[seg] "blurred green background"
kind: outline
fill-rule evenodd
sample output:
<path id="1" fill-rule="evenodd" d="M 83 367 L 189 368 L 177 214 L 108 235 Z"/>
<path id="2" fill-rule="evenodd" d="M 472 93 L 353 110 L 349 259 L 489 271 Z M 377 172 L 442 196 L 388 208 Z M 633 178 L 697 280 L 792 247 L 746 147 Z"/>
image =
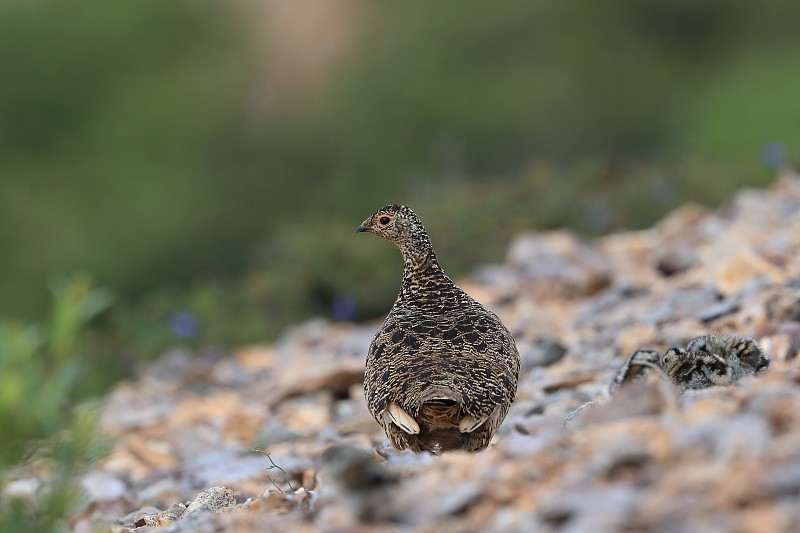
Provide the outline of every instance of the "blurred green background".
<path id="1" fill-rule="evenodd" d="M 739 187 L 767 185 L 779 169 L 796 162 L 800 141 L 800 3 L 790 0 L 609 0 L 601 2 L 439 0 L 378 3 L 365 0 L 166 1 L 13 0 L 0 3 L 0 363 L 4 384 L 0 389 L 4 426 L 17 444 L 3 449 L 0 471 L 24 455 L 24 443 L 81 422 L 70 409 L 174 344 L 231 346 L 271 340 L 288 324 L 313 316 L 363 320 L 385 313 L 397 290 L 402 262 L 389 243 L 355 234 L 354 227 L 384 203 L 407 203 L 423 216 L 445 267 L 457 277 L 479 262 L 501 261 L 510 238 L 519 230 L 567 227 L 587 235 L 648 225 L 687 199 L 717 205 Z"/>
<path id="2" fill-rule="evenodd" d="M 47 285 L 58 275 L 79 273 L 112 292 L 116 303 L 92 319 L 81 352 L 91 366 L 102 362 L 102 371 L 87 371 L 79 390 L 98 393 L 144 358 L 152 358 L 174 344 L 233 346 L 272 339 L 285 325 L 317 314 L 343 320 L 376 317 L 386 311 L 397 289 L 401 263 L 388 243 L 354 234 L 355 225 L 385 203 L 407 203 L 424 218 L 446 268 L 458 276 L 477 263 L 502 260 L 509 239 L 521 229 L 565 227 L 587 234 L 647 226 L 678 204 L 692 199 L 715 206 L 739 186 L 769 184 L 779 167 L 791 165 L 800 145 L 799 3 L 789 0 L 667 0 L 657 1 L 609 0 L 602 3 L 452 0 L 380 3 L 363 0 L 228 2 L 205 0 L 142 0 L 121 4 L 97 0 L 0 2 L 0 319 L 12 324 L 47 322 L 51 297 Z"/>

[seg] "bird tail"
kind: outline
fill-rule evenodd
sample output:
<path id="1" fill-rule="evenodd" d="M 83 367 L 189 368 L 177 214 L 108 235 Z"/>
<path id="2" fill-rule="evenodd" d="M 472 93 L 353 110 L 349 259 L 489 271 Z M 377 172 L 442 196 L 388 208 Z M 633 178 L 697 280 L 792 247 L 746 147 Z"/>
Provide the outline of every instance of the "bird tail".
<path id="1" fill-rule="evenodd" d="M 446 386 L 433 386 L 425 391 L 420 397 L 420 404 L 429 404 L 452 405 L 456 404 L 461 405 L 463 401 L 461 394 Z"/>
<path id="2" fill-rule="evenodd" d="M 433 385 L 420 395 L 420 406 L 417 418 L 420 425 L 430 431 L 436 431 L 440 430 L 451 431 L 457 427 L 463 415 L 462 410 L 463 396 L 451 388 L 443 385 Z"/>

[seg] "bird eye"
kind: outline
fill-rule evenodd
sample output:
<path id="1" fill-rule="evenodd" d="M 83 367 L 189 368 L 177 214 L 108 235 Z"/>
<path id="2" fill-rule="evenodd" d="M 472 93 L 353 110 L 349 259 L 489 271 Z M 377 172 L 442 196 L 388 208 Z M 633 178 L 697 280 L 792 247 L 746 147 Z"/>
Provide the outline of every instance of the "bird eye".
<path id="1" fill-rule="evenodd" d="M 391 219 L 387 216 L 384 216 L 379 219 L 380 224 L 385 225 L 389 223 Z"/>

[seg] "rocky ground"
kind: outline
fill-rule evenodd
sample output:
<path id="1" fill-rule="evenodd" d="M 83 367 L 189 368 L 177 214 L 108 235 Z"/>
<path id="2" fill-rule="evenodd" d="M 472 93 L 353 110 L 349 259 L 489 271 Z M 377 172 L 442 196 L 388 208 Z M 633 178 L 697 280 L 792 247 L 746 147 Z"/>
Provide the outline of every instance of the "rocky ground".
<path id="1" fill-rule="evenodd" d="M 523 359 L 518 396 L 492 447 L 480 454 L 450 453 L 442 455 L 392 453 L 383 432 L 366 411 L 361 382 L 367 347 L 378 324 L 334 324 L 316 320 L 289 331 L 274 345 L 248 347 L 231 353 L 168 353 L 138 380 L 121 384 L 107 397 L 102 425 L 116 442 L 111 454 L 84 476 L 87 506 L 71 525 L 73 531 L 337 531 L 800 531 L 800 204 L 800 178 L 785 175 L 769 190 L 741 190 L 725 208 L 714 213 L 698 205 L 684 205 L 650 230 L 613 234 L 586 244 L 568 232 L 524 233 L 511 244 L 506 263 L 482 267 L 460 285 L 499 315 L 515 336 Z M 625 384 L 609 395 L 609 386 L 630 353 L 641 347 L 664 351 L 711 332 L 755 338 L 770 358 L 770 368 L 731 384 L 683 392 L 656 372 Z M 323 465 L 324 450 L 344 442 L 362 449 L 343 448 Z"/>

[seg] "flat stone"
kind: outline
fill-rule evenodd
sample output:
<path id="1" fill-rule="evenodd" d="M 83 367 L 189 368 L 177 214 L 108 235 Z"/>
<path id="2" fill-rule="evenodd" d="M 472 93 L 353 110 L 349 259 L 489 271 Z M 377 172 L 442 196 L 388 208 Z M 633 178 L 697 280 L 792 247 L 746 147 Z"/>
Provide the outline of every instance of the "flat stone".
<path id="1" fill-rule="evenodd" d="M 548 366 L 561 360 L 567 352 L 567 348 L 553 337 L 545 335 L 537 339 L 531 344 L 526 343 L 518 346 L 520 352 L 521 364 L 524 369 L 529 369 L 536 366 Z"/>
<path id="2" fill-rule="evenodd" d="M 720 293 L 726 295 L 736 294 L 749 282 L 755 277 L 762 277 L 774 283 L 782 284 L 786 281 L 784 274 L 780 269 L 750 249 L 745 248 L 723 261 L 716 267 L 715 284 Z"/>
<path id="3" fill-rule="evenodd" d="M 121 480 L 112 475 L 102 472 L 89 472 L 81 481 L 81 486 L 87 494 L 87 498 L 92 502 L 106 502 L 116 500 L 124 497 L 129 491 L 129 487 Z"/>
<path id="4" fill-rule="evenodd" d="M 594 294 L 610 283 L 610 264 L 603 255 L 568 232 L 548 232 L 540 234 L 521 234 L 511 243 L 508 254 L 508 264 L 519 270 L 527 281 L 544 284 L 545 289 L 549 283 L 551 288 L 559 287 L 564 291 L 582 294 Z"/>

